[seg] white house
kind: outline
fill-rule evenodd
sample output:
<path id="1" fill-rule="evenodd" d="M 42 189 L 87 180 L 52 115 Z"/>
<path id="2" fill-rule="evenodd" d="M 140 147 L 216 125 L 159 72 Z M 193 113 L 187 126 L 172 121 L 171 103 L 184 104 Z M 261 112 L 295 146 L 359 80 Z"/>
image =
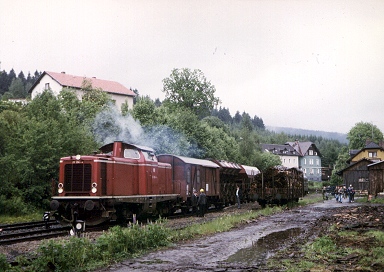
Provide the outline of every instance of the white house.
<path id="1" fill-rule="evenodd" d="M 84 91 L 82 89 L 84 82 L 90 83 L 94 89 L 100 89 L 110 94 L 112 100 L 114 101 L 116 106 L 120 109 L 122 105 L 126 102 L 131 110 L 133 107 L 133 100 L 136 95 L 132 90 L 125 87 L 121 84 L 117 82 L 105 80 L 98 79 L 94 77 L 90 78 L 86 77 L 70 75 L 63 72 L 60 73 L 44 71 L 38 79 L 34 84 L 29 91 L 31 95 L 31 99 L 34 99 L 37 95 L 41 94 L 44 90 L 51 89 L 56 96 L 60 93 L 63 88 L 68 88 L 76 90 L 77 95 L 79 99 L 81 99 Z"/>
<path id="2" fill-rule="evenodd" d="M 288 168 L 299 168 L 299 158 L 300 154 L 292 147 L 288 145 L 270 144 L 262 144 L 261 147 L 263 152 L 268 152 L 279 156 L 281 160 L 281 165 Z"/>

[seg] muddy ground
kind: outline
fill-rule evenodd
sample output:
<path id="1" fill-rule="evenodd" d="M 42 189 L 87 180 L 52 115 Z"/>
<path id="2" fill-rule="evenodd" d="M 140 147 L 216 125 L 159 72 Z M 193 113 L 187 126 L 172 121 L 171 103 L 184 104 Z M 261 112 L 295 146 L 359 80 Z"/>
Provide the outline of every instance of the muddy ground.
<path id="1" fill-rule="evenodd" d="M 256 271 L 286 271 L 281 266 L 271 267 L 267 265 L 267 260 L 272 258 L 277 262 L 288 259 L 292 262 L 300 262 L 303 254 L 300 250 L 303 244 L 312 241 L 317 237 L 328 233 L 330 226 L 334 226 L 333 231 L 348 229 L 362 230 L 367 229 L 374 229 L 383 230 L 384 209 L 383 205 L 375 205 L 367 203 L 338 203 L 334 200 L 328 200 L 321 203 L 289 209 L 284 212 L 270 216 L 261 217 L 230 231 L 175 245 L 171 248 L 153 252 L 139 258 L 131 259 L 99 271 L 125 272 L 130 271 Z M 350 260 L 337 260 L 327 265 L 327 269 L 314 271 L 384 271 L 380 264 L 370 270 L 362 269 L 358 262 L 359 256 L 352 256 Z M 256 207 L 244 205 L 241 210 L 231 212 L 239 212 Z M 208 220 L 215 215 L 208 214 L 205 218 L 200 218 L 195 220 Z"/>

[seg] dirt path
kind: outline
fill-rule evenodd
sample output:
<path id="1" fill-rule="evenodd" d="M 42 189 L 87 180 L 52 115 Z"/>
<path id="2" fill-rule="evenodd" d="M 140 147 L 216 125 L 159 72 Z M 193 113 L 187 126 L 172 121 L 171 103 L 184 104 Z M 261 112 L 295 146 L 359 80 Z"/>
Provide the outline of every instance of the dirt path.
<path id="1" fill-rule="evenodd" d="M 242 227 L 228 232 L 216 234 L 212 236 L 177 245 L 173 248 L 154 252 L 136 259 L 130 259 L 103 271 L 125 272 L 130 271 L 251 271 L 257 269 L 261 272 L 268 257 L 272 256 L 276 250 L 287 247 L 299 241 L 304 242 L 319 235 L 322 230 L 322 222 L 327 221 L 332 214 L 337 213 L 344 209 L 349 209 L 365 204 L 353 203 L 338 203 L 333 200 L 329 200 L 322 203 L 316 204 L 305 207 L 296 208 L 276 215 L 265 217 Z"/>

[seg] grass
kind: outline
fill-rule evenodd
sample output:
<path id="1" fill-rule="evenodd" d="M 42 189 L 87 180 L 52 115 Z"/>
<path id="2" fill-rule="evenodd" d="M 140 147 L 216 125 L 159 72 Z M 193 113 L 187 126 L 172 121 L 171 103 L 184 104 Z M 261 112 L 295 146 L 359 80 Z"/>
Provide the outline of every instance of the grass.
<path id="1" fill-rule="evenodd" d="M 295 272 L 314 271 L 330 271 L 341 270 L 354 271 L 355 267 L 360 271 L 384 271 L 384 231 L 380 230 L 376 230 L 364 232 L 350 231 L 339 231 L 333 226 L 331 226 L 328 233 L 304 245 L 296 254 L 300 256 L 300 260 L 296 261 L 292 258 L 281 259 L 278 254 L 269 259 L 267 264 L 270 269 L 274 269 Z M 291 253 L 282 251 L 283 256 Z"/>
<path id="2" fill-rule="evenodd" d="M 200 224 L 195 224 L 179 230 L 175 232 L 174 231 L 172 236 L 170 241 L 175 242 L 187 240 L 198 237 L 209 235 L 216 233 L 228 231 L 233 228 L 238 226 L 243 223 L 251 221 L 261 216 L 265 216 L 280 212 L 284 209 L 281 207 L 275 206 L 273 207 L 268 207 L 255 211 L 248 211 L 244 213 L 238 214 L 229 214 L 222 217 L 216 219 L 212 221 Z"/>
<path id="3" fill-rule="evenodd" d="M 37 221 L 42 221 L 44 212 L 42 211 L 34 211 L 36 212 L 32 212 L 25 215 L 16 216 L 8 215 L 0 215 L 0 224 L 9 224 L 26 222 Z"/>

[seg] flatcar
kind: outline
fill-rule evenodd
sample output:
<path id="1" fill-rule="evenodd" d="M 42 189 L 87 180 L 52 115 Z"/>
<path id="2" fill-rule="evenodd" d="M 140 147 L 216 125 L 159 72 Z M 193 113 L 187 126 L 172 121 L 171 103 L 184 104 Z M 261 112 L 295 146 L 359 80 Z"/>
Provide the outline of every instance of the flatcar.
<path id="1" fill-rule="evenodd" d="M 283 205 L 293 201 L 298 202 L 299 198 L 305 196 L 307 192 L 307 184 L 302 171 L 296 168 L 288 168 L 280 166 L 276 167 L 272 167 L 257 175 L 251 184 L 251 194 L 253 194 L 253 199 L 258 202 L 261 206 L 265 206 L 267 204 L 279 204 Z"/>

